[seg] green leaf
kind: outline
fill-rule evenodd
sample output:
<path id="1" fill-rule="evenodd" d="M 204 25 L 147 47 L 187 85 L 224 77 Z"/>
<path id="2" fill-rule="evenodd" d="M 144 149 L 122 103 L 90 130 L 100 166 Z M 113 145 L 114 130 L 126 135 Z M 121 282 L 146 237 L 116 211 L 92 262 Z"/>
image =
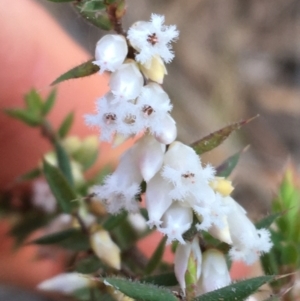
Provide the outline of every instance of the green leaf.
<path id="1" fill-rule="evenodd" d="M 27 111 L 30 112 L 35 115 L 39 116 L 41 113 L 43 106 L 43 102 L 41 97 L 35 89 L 32 89 L 30 92 L 25 95 L 25 102 L 27 106 Z"/>
<path id="2" fill-rule="evenodd" d="M 79 13 L 89 22 L 96 26 L 97 27 L 103 30 L 109 30 L 113 29 L 113 25 L 105 9 L 101 10 L 89 11 L 84 10 L 84 6 L 81 2 L 74 6 L 77 8 Z"/>
<path id="3" fill-rule="evenodd" d="M 89 249 L 90 248 L 89 239 L 88 235 L 82 232 L 80 229 L 76 228 L 72 228 L 65 230 L 47 235 L 39 238 L 30 242 L 33 244 L 46 245 L 50 245 L 54 244 L 67 249 L 74 251 L 84 251 Z"/>
<path id="4" fill-rule="evenodd" d="M 269 253 L 266 253 L 261 256 L 260 259 L 264 272 L 267 275 L 271 275 L 278 274 L 279 272 L 279 267 L 280 263 L 277 257 L 273 247 Z"/>
<path id="5" fill-rule="evenodd" d="M 35 168 L 22 175 L 17 178 L 17 181 L 26 181 L 35 179 L 39 177 L 42 173 L 40 169 L 41 168 Z"/>
<path id="6" fill-rule="evenodd" d="M 100 260 L 99 259 L 99 258 L 93 255 L 83 259 L 76 263 L 75 270 L 80 273 L 87 274 L 91 274 L 97 272 L 97 270 L 98 270 L 104 266 Z"/>
<path id="7" fill-rule="evenodd" d="M 245 300 L 249 296 L 259 289 L 262 285 L 273 280 L 275 276 L 262 276 L 238 282 L 228 286 L 202 295 L 192 300 L 195 301 L 214 301 L 218 300 L 227 301 L 234 301 L 232 300 L 240 301 Z"/>
<path id="8" fill-rule="evenodd" d="M 55 80 L 51 83 L 51 86 L 55 85 L 64 81 L 77 78 L 85 77 L 93 74 L 98 72 L 100 70 L 98 66 L 91 63 L 95 60 L 90 60 L 80 65 L 73 68 L 60 76 Z"/>
<path id="9" fill-rule="evenodd" d="M 58 136 L 61 138 L 65 138 L 68 133 L 73 123 L 74 119 L 74 112 L 70 112 L 65 118 L 60 126 L 58 130 Z"/>
<path id="10" fill-rule="evenodd" d="M 74 182 L 71 167 L 70 160 L 68 155 L 63 147 L 59 141 L 55 141 L 55 149 L 57 157 L 58 163 L 58 165 L 61 171 L 67 180 L 69 184 L 73 187 L 74 186 Z"/>
<path id="11" fill-rule="evenodd" d="M 140 282 L 145 283 L 149 283 L 154 285 L 163 286 L 174 286 L 178 285 L 178 282 L 174 273 L 172 272 L 170 273 L 166 273 L 158 275 L 151 276 L 147 276 L 140 279 Z"/>
<path id="12" fill-rule="evenodd" d="M 106 6 L 103 0 L 92 0 L 85 2 L 82 6 L 81 11 L 84 12 L 95 12 L 101 10 L 106 9 Z"/>
<path id="13" fill-rule="evenodd" d="M 38 126 L 39 126 L 42 120 L 41 121 L 41 117 L 36 115 L 31 112 L 21 109 L 5 109 L 5 113 L 10 116 L 23 122 L 28 125 L 33 127 Z"/>
<path id="14" fill-rule="evenodd" d="M 168 290 L 164 288 L 158 287 L 151 284 L 146 284 L 119 278 L 105 278 L 104 281 L 123 293 L 127 296 L 134 299 L 144 301 L 178 301 L 176 297 Z"/>
<path id="15" fill-rule="evenodd" d="M 49 185 L 51 190 L 63 212 L 67 213 L 71 213 L 74 208 L 76 208 L 76 203 L 73 201 L 76 200 L 77 196 L 74 190 L 70 186 L 68 182 L 60 170 L 56 167 L 44 160 L 43 164 L 43 168 L 46 179 Z"/>
<path id="16" fill-rule="evenodd" d="M 108 293 L 104 293 L 96 287 L 94 288 L 87 287 L 79 289 L 72 293 L 72 296 L 75 297 L 76 300 L 83 301 L 116 301 L 116 300 L 112 295 Z"/>
<path id="17" fill-rule="evenodd" d="M 112 215 L 107 218 L 104 222 L 102 226 L 104 226 L 102 227 L 108 231 L 110 231 L 112 230 L 119 225 L 125 220 L 126 220 L 127 216 L 127 212 L 124 211 L 117 215 Z"/>
<path id="18" fill-rule="evenodd" d="M 269 228 L 276 219 L 284 214 L 285 213 L 280 212 L 278 213 L 274 213 L 267 216 L 255 224 L 256 228 L 259 229 L 265 228 Z"/>
<path id="19" fill-rule="evenodd" d="M 42 110 L 41 112 L 43 116 L 46 116 L 51 110 L 52 109 L 56 99 L 56 91 L 57 90 L 53 89 L 52 90 L 45 101 L 43 105 Z"/>
<path id="20" fill-rule="evenodd" d="M 232 132 L 239 129 L 243 126 L 247 124 L 251 121 L 257 117 L 256 115 L 255 117 L 235 123 L 234 123 L 219 130 L 210 134 L 207 136 L 191 144 L 191 146 L 196 152 L 196 153 L 200 155 L 213 149 L 220 145 Z"/>
<path id="21" fill-rule="evenodd" d="M 40 228 L 46 225 L 48 221 L 48 218 L 39 212 L 32 212 L 25 214 L 11 229 L 9 233 L 9 234 L 16 239 L 15 244 L 16 247 L 18 247 L 31 233 Z"/>
<path id="22" fill-rule="evenodd" d="M 242 153 L 243 153 L 249 148 L 247 147 L 242 150 L 236 153 L 228 158 L 220 165 L 216 168 L 216 172 L 217 176 L 227 178 L 232 172 L 236 166 Z"/>
<path id="23" fill-rule="evenodd" d="M 164 252 L 167 239 L 167 238 L 165 235 L 161 240 L 155 251 L 149 260 L 145 269 L 145 274 L 149 275 L 150 274 L 157 268 L 161 261 Z"/>

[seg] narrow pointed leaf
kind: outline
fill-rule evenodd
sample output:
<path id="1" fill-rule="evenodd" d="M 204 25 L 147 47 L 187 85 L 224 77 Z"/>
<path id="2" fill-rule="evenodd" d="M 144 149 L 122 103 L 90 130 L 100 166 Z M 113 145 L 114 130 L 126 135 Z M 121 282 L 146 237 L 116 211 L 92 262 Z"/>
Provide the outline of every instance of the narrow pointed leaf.
<path id="1" fill-rule="evenodd" d="M 275 276 L 262 276 L 238 282 L 228 286 L 202 295 L 192 300 L 195 301 L 217 301 L 215 300 L 230 301 L 235 300 L 240 301 L 244 300 L 249 296 L 255 292 L 264 284 L 273 280 Z"/>
<path id="2" fill-rule="evenodd" d="M 235 123 L 232 124 L 212 133 L 196 142 L 192 143 L 191 147 L 196 151 L 196 153 L 200 155 L 213 149 L 220 145 L 230 134 L 236 130 L 240 129 L 243 126 L 247 124 L 251 121 L 257 117 L 256 115 L 255 117 Z"/>
<path id="3" fill-rule="evenodd" d="M 48 96 L 43 105 L 42 110 L 42 115 L 45 116 L 50 112 L 53 107 L 54 103 L 55 105 L 56 95 L 56 91 L 57 90 L 53 89 Z"/>
<path id="4" fill-rule="evenodd" d="M 144 301 L 178 301 L 176 297 L 169 290 L 149 284 L 146 284 L 138 282 L 134 282 L 126 279 L 116 278 L 105 278 L 104 280 L 106 284 L 112 285 L 115 289 L 120 291 L 127 296 L 134 299 Z"/>
<path id="5" fill-rule="evenodd" d="M 55 80 L 51 83 L 51 86 L 55 85 L 64 81 L 77 78 L 85 77 L 93 74 L 99 71 L 99 67 L 98 66 L 93 64 L 93 60 L 90 60 L 80 65 L 73 68 L 60 76 Z"/>
<path id="6" fill-rule="evenodd" d="M 248 150 L 248 145 L 247 147 L 231 156 L 228 158 L 220 165 L 216 168 L 217 176 L 227 178 L 232 172 L 236 166 L 242 153 L 243 153 Z"/>
<path id="7" fill-rule="evenodd" d="M 55 141 L 55 149 L 57 157 L 58 162 L 58 166 L 70 185 L 73 186 L 74 186 L 74 182 L 71 167 L 70 160 L 68 155 L 63 147 L 59 141 Z"/>
<path id="8" fill-rule="evenodd" d="M 25 102 L 27 106 L 28 111 L 38 115 L 40 114 L 43 106 L 43 102 L 41 97 L 35 89 L 32 89 L 30 92 L 25 95 Z"/>
<path id="9" fill-rule="evenodd" d="M 125 220 L 127 216 L 127 212 L 124 211 L 117 215 L 112 215 L 107 218 L 104 222 L 102 226 L 104 226 L 102 227 L 108 231 L 110 231 L 119 225 Z"/>
<path id="10" fill-rule="evenodd" d="M 9 233 L 9 234 L 15 238 L 15 247 L 16 247 L 20 246 L 27 237 L 33 232 L 42 227 L 46 225 L 48 221 L 47 217 L 42 214 L 39 212 L 32 212 L 28 213 L 19 221 L 12 227 Z"/>
<path id="11" fill-rule="evenodd" d="M 283 212 L 278 212 L 280 213 L 274 213 L 270 215 L 267 216 L 255 224 L 256 228 L 259 229 L 265 228 L 269 228 L 276 219 L 284 214 Z"/>
<path id="12" fill-rule="evenodd" d="M 64 230 L 60 232 L 55 233 L 44 236 L 32 241 L 31 243 L 33 244 L 46 245 L 57 245 L 63 248 L 74 251 L 84 251 L 89 249 L 90 247 L 89 241 L 89 237 L 79 229 L 75 228 L 71 228 L 71 229 Z"/>
<path id="13" fill-rule="evenodd" d="M 38 116 L 28 111 L 26 111 L 22 109 L 6 109 L 5 112 L 8 115 L 23 122 L 28 125 L 33 127 L 38 126 L 40 125 L 41 121 L 41 120 L 40 116 Z"/>
<path id="14" fill-rule="evenodd" d="M 38 168 L 34 168 L 36 169 L 33 169 L 22 175 L 17 178 L 17 181 L 26 181 L 35 179 L 39 177 L 42 173 L 40 169 Z"/>
<path id="15" fill-rule="evenodd" d="M 82 6 L 81 11 L 84 12 L 94 12 L 105 9 L 106 8 L 106 4 L 102 1 L 104 0 L 92 0 L 85 2 Z"/>
<path id="16" fill-rule="evenodd" d="M 100 10 L 91 11 L 87 10 L 84 9 L 83 4 L 79 3 L 75 6 L 77 8 L 82 17 L 95 26 L 103 30 L 109 30 L 113 29 L 113 25 L 106 11 L 106 9 Z M 99 69 L 95 71 L 96 73 Z"/>
<path id="17" fill-rule="evenodd" d="M 147 276 L 140 279 L 140 282 L 145 283 L 149 283 L 154 285 L 163 286 L 173 286 L 178 285 L 178 282 L 174 273 L 172 271 L 171 273 L 167 273 L 158 275 L 151 276 Z"/>
<path id="18" fill-rule="evenodd" d="M 150 274 L 157 268 L 160 263 L 163 256 L 167 239 L 167 238 L 165 235 L 161 240 L 155 251 L 151 257 L 145 269 L 145 274 L 149 275 Z"/>
<path id="19" fill-rule="evenodd" d="M 67 213 L 71 213 L 76 206 L 76 202 L 73 201 L 77 198 L 75 191 L 71 187 L 66 179 L 60 170 L 46 161 L 44 161 L 43 166 L 44 173 L 51 190 L 63 212 Z"/>
<path id="20" fill-rule="evenodd" d="M 58 134 L 60 138 L 65 138 L 68 133 L 73 123 L 74 119 L 74 112 L 70 112 L 65 118 L 60 126 L 58 130 Z"/>
<path id="21" fill-rule="evenodd" d="M 105 266 L 103 264 L 96 255 L 95 257 L 94 255 L 93 255 L 83 259 L 76 263 L 75 270 L 80 273 L 87 274 L 95 273 L 97 270 Z"/>

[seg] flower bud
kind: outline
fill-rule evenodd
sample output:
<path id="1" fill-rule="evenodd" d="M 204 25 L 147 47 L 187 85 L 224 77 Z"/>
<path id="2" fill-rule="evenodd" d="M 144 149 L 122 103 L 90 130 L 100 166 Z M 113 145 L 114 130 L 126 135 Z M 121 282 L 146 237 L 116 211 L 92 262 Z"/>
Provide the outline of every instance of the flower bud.
<path id="1" fill-rule="evenodd" d="M 77 136 L 67 136 L 62 142 L 63 146 L 66 150 L 68 154 L 72 155 L 76 152 L 77 152 L 80 147 L 81 143 L 80 138 Z"/>
<path id="2" fill-rule="evenodd" d="M 142 233 L 148 229 L 146 220 L 143 216 L 142 214 L 138 213 L 129 213 L 127 217 L 127 219 L 130 224 L 134 230 L 138 233 Z"/>
<path id="3" fill-rule="evenodd" d="M 134 150 L 137 162 L 142 175 L 144 180 L 147 182 L 158 172 L 161 167 L 163 162 L 163 158 L 166 146 L 160 143 L 150 135 L 145 135 L 139 140 L 137 142 L 134 146 Z"/>
<path id="4" fill-rule="evenodd" d="M 161 219 L 163 215 L 170 206 L 172 202 L 172 200 L 168 195 L 171 188 L 169 183 L 164 180 L 158 172 L 147 184 L 146 197 L 146 206 L 148 211 L 149 219 L 148 224 L 150 227 L 154 226 L 159 226 L 161 222 Z"/>
<path id="5" fill-rule="evenodd" d="M 167 244 L 174 240 L 178 240 L 182 244 L 186 244 L 182 236 L 186 231 L 190 229 L 193 221 L 193 213 L 191 208 L 182 206 L 179 202 L 174 202 L 166 211 L 162 218 L 163 222 L 159 231 L 163 233 L 168 236 Z"/>
<path id="6" fill-rule="evenodd" d="M 118 270 L 121 268 L 120 250 L 118 246 L 112 241 L 110 236 L 108 232 L 106 230 L 100 229 L 90 235 L 90 240 L 91 246 L 95 254 L 104 262 L 108 265 Z"/>
<path id="7" fill-rule="evenodd" d="M 175 254 L 174 267 L 175 274 L 181 288 L 185 295 L 186 286 L 192 286 L 196 284 L 199 279 L 201 273 L 202 255 L 199 244 L 199 241 L 197 237 L 195 237 L 192 242 L 188 242 L 184 245 L 182 244 L 178 244 Z"/>
<path id="8" fill-rule="evenodd" d="M 158 83 L 161 84 L 163 83 L 164 76 L 167 75 L 167 70 L 163 61 L 160 56 L 156 55 L 152 57 L 152 58 L 148 63 L 144 64 L 140 64 L 140 69 L 146 78 Z"/>
<path id="9" fill-rule="evenodd" d="M 65 294 L 70 294 L 77 290 L 82 289 L 80 288 L 90 287 L 94 285 L 94 281 L 89 278 L 88 276 L 79 274 L 80 273 L 66 273 L 60 274 L 52 278 L 46 280 L 40 283 L 37 287 L 40 290 L 46 291 L 57 292 Z"/>
<path id="10" fill-rule="evenodd" d="M 164 119 L 163 119 L 161 124 L 161 128 L 160 132 L 156 132 L 155 135 L 155 137 L 159 142 L 167 145 L 171 143 L 176 139 L 177 135 L 177 130 L 176 123 L 172 117 L 168 114 L 167 114 Z"/>
<path id="11" fill-rule="evenodd" d="M 128 51 L 127 43 L 125 38 L 121 35 L 116 35 L 108 34 L 101 38 L 97 43 L 95 53 L 95 59 L 94 64 L 100 66 L 100 73 L 103 73 L 105 71 L 109 71 L 114 72 L 118 68 L 119 68 L 124 61 L 127 55 Z"/>
<path id="12" fill-rule="evenodd" d="M 234 189 L 234 188 L 232 185 L 231 181 L 228 180 L 222 177 L 215 177 L 211 182 L 210 180 L 210 185 L 214 190 L 215 191 L 219 193 L 223 196 L 229 196 Z"/>
<path id="13" fill-rule="evenodd" d="M 121 65 L 116 72 L 114 72 L 111 76 L 109 84 L 111 89 L 111 91 L 117 101 L 121 101 L 132 100 L 136 98 L 140 94 L 143 84 L 143 77 L 139 70 L 134 62 L 130 62 Z"/>
<path id="14" fill-rule="evenodd" d="M 201 276 L 198 283 L 198 293 L 201 294 L 207 293 L 214 290 L 221 288 L 230 284 L 231 280 L 224 255 L 219 251 L 215 249 L 209 249 L 203 253 L 202 262 L 202 269 Z"/>

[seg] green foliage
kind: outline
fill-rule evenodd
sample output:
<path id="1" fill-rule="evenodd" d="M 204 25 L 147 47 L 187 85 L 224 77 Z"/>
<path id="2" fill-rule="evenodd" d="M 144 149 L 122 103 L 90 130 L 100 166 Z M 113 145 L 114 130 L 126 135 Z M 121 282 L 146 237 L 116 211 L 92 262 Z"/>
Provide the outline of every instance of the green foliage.
<path id="1" fill-rule="evenodd" d="M 275 222 L 278 217 L 282 216 L 282 213 L 274 213 L 267 216 L 258 222 L 257 221 L 256 225 L 255 225 L 257 229 L 268 228 Z"/>
<path id="2" fill-rule="evenodd" d="M 33 244 L 44 245 L 57 245 L 64 248 L 74 251 L 84 251 L 89 249 L 90 248 L 89 239 L 88 235 L 81 230 L 82 229 L 75 228 L 71 228 L 66 230 L 65 230 L 47 235 L 46 235 L 30 242 Z"/>
<path id="3" fill-rule="evenodd" d="M 31 170 L 22 175 L 17 178 L 17 181 L 23 181 L 32 180 L 38 178 L 42 173 L 40 169 L 41 168 L 35 168 Z"/>
<path id="4" fill-rule="evenodd" d="M 60 76 L 55 80 L 51 83 L 51 87 L 52 86 L 67 80 L 78 78 L 89 76 L 98 72 L 99 71 L 99 67 L 98 66 L 93 64 L 93 60 L 90 60 L 77 66 L 68 71 Z"/>
<path id="5" fill-rule="evenodd" d="M 151 276 L 146 276 L 140 279 L 140 282 L 145 283 L 149 283 L 154 285 L 163 286 L 174 286 L 178 285 L 178 282 L 174 273 L 172 272 L 168 273 L 167 273 Z"/>
<path id="6" fill-rule="evenodd" d="M 104 266 L 100 260 L 99 259 L 99 258 L 93 255 L 85 258 L 76 263 L 75 270 L 76 271 L 80 273 L 87 274 L 91 274 L 97 272 L 97 270 L 98 270 Z"/>
<path id="7" fill-rule="evenodd" d="M 137 300 L 146 301 L 178 301 L 176 297 L 168 290 L 164 288 L 155 286 L 151 284 L 147 284 L 128 280 L 120 278 L 104 278 L 104 282 L 112 286 L 117 290 L 121 291 L 123 293 L 127 296 Z"/>
<path id="8" fill-rule="evenodd" d="M 227 301 L 240 300 L 238 301 L 244 300 L 249 296 L 258 290 L 260 286 L 273 280 L 275 278 L 272 276 L 263 276 L 241 281 L 220 289 L 207 293 L 196 298 L 192 301 L 214 301 L 218 300 Z"/>
<path id="9" fill-rule="evenodd" d="M 9 232 L 9 234 L 15 238 L 15 247 L 19 247 L 30 234 L 42 227 L 46 225 L 48 221 L 48 218 L 44 215 L 39 212 L 29 212 L 23 216 L 13 225 Z"/>
<path id="10" fill-rule="evenodd" d="M 110 231 L 112 230 L 118 226 L 123 222 L 126 220 L 127 216 L 127 212 L 124 211 L 118 214 L 119 215 L 114 215 L 108 216 L 106 220 L 104 221 L 102 225 L 104 229 L 108 230 L 106 231 Z"/>
<path id="11" fill-rule="evenodd" d="M 73 123 L 74 119 L 74 114 L 75 113 L 71 112 L 65 118 L 61 124 L 58 130 L 58 136 L 61 138 L 65 138 L 67 135 Z"/>
<path id="12" fill-rule="evenodd" d="M 55 101 L 56 94 L 54 90 L 52 90 L 44 102 L 40 94 L 36 90 L 32 89 L 29 93 L 25 95 L 24 100 L 25 98 L 25 105 L 26 105 L 25 109 L 13 108 L 4 110 L 6 114 L 32 127 L 36 127 L 41 125 L 43 121 L 44 116 L 46 116 L 50 111 Z"/>
<path id="13" fill-rule="evenodd" d="M 207 136 L 191 144 L 191 146 L 196 152 L 196 153 L 200 155 L 206 152 L 210 151 L 218 146 L 224 141 L 226 140 L 231 133 L 239 129 L 243 126 L 247 124 L 257 117 L 257 116 L 254 117 L 249 119 L 234 123 L 219 130 L 210 134 Z"/>
<path id="14" fill-rule="evenodd" d="M 159 244 L 153 254 L 149 260 L 147 265 L 145 269 L 145 274 L 149 275 L 150 274 L 158 267 L 161 262 L 164 252 L 167 239 L 167 238 L 165 235 L 161 240 Z"/>
<path id="15" fill-rule="evenodd" d="M 44 160 L 43 166 L 43 170 L 46 178 L 51 190 L 63 212 L 67 213 L 71 213 L 73 209 L 77 206 L 75 201 L 77 197 L 76 192 L 72 189 L 67 180 L 60 170 L 56 167 Z"/>
<path id="16" fill-rule="evenodd" d="M 55 149 L 58 162 L 58 165 L 60 170 L 63 174 L 66 179 L 71 186 L 74 186 L 74 182 L 71 167 L 70 160 L 68 155 L 63 147 L 59 141 L 55 141 Z"/>

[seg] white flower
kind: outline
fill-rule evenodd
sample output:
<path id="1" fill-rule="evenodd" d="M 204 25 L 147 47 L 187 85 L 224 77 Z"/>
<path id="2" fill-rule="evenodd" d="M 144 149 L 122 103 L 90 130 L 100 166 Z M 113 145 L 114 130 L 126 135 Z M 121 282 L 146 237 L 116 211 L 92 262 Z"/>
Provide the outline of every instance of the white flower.
<path id="1" fill-rule="evenodd" d="M 157 140 L 162 143 L 167 145 L 173 143 L 177 136 L 177 129 L 175 120 L 168 114 L 166 114 L 164 119 L 163 119 L 161 123 L 161 127 L 154 135 Z"/>
<path id="2" fill-rule="evenodd" d="M 182 244 L 186 244 L 182 236 L 186 231 L 190 229 L 193 221 L 193 214 L 192 209 L 187 207 L 183 207 L 180 203 L 174 202 L 166 211 L 162 218 L 163 222 L 161 226 L 158 230 L 164 234 L 168 237 L 167 243 L 171 243 L 174 240 L 178 240 Z"/>
<path id="3" fill-rule="evenodd" d="M 191 256 L 192 256 L 196 266 L 196 279 L 197 281 L 200 277 L 201 273 L 202 255 L 199 244 L 199 241 L 197 237 L 195 237 L 192 242 L 186 242 L 186 244 L 178 244 L 177 248 L 176 249 L 174 263 L 174 270 L 176 277 L 183 292 L 184 294 L 185 292 L 186 285 L 185 281 L 185 277 L 188 266 L 188 262 Z"/>
<path id="4" fill-rule="evenodd" d="M 103 73 L 105 71 L 109 71 L 114 72 L 118 68 L 119 68 L 124 61 L 127 55 L 128 51 L 127 43 L 125 37 L 120 35 L 116 35 L 108 34 L 101 38 L 97 43 L 95 53 L 95 61 L 92 63 L 100 67 L 100 73 Z"/>
<path id="5" fill-rule="evenodd" d="M 158 227 L 161 223 L 161 219 L 163 215 L 170 206 L 172 202 L 172 200 L 168 194 L 172 186 L 161 177 L 160 173 L 158 173 L 147 183 L 146 196 L 146 205 L 149 217 L 148 225 L 151 227 L 156 226 Z"/>
<path id="6" fill-rule="evenodd" d="M 93 285 L 93 282 L 88 276 L 73 272 L 74 273 L 63 273 L 46 280 L 40 283 L 37 287 L 39 290 L 57 292 L 65 294 L 70 294 L 77 290 L 78 290 L 85 287 L 89 287 Z"/>
<path id="7" fill-rule="evenodd" d="M 151 135 L 146 134 L 142 138 L 138 140 L 134 146 L 133 145 L 136 160 L 139 168 L 144 180 L 147 182 L 159 171 L 161 167 L 163 162 L 163 158 L 166 146 L 160 143 L 156 140 Z"/>
<path id="8" fill-rule="evenodd" d="M 224 255 L 220 251 L 213 249 L 209 249 L 203 253 L 202 262 L 202 270 L 200 279 L 198 283 L 198 287 L 199 294 L 203 294 L 229 285 L 231 282 L 230 274 L 229 273 Z"/>
<path id="9" fill-rule="evenodd" d="M 85 115 L 85 121 L 88 126 L 95 126 L 100 128 L 100 140 L 110 142 L 113 138 L 115 134 L 121 135 L 125 140 L 129 137 L 136 134 L 142 129 L 140 125 L 136 123 L 137 107 L 133 103 L 125 101 L 121 104 L 114 101 L 115 99 L 113 94 L 109 92 L 103 97 L 97 100 L 96 107 L 97 115 Z"/>
<path id="10" fill-rule="evenodd" d="M 93 191 L 105 204 L 108 212 L 113 213 L 117 213 L 121 210 L 124 209 L 130 212 L 137 212 L 139 208 L 138 203 L 136 199 L 136 195 L 140 193 L 140 184 L 142 181 L 142 176 L 135 158 L 134 149 L 130 147 L 122 156 L 119 164 L 117 168 L 114 173 L 106 178 L 103 185 L 94 187 Z"/>
<path id="11" fill-rule="evenodd" d="M 146 78 L 158 83 L 161 84 L 163 83 L 164 76 L 167 75 L 167 70 L 160 56 L 156 55 L 147 63 L 145 64 L 140 64 L 140 69 Z"/>
<path id="12" fill-rule="evenodd" d="M 138 22 L 133 25 L 128 31 L 128 38 L 132 46 L 140 52 L 136 56 L 136 60 L 141 63 L 144 64 L 150 61 L 154 55 L 159 55 L 167 63 L 171 62 L 174 56 L 170 43 L 174 41 L 178 38 L 179 33 L 174 25 L 170 26 L 163 25 L 164 21 L 164 16 L 153 14 L 152 13 L 150 22 Z"/>
<path id="13" fill-rule="evenodd" d="M 259 256 L 263 253 L 269 252 L 272 246 L 272 243 L 270 237 L 270 233 L 267 229 L 263 229 L 257 230 L 254 225 L 246 215 L 245 211 L 230 197 L 226 197 L 225 200 L 231 209 L 227 215 L 227 219 L 231 238 L 233 246 L 230 251 L 229 254 L 233 260 L 241 260 L 248 264 L 252 264 L 259 259 Z"/>
<path id="14" fill-rule="evenodd" d="M 158 84 L 154 83 L 150 83 L 142 88 L 140 96 L 138 97 L 136 105 L 137 105 L 139 112 L 139 118 L 143 124 L 145 128 L 149 128 L 149 130 L 152 134 L 159 133 L 162 129 L 162 123 L 166 116 L 172 109 L 172 105 L 170 104 L 170 100 L 167 94 Z"/>
<path id="15" fill-rule="evenodd" d="M 214 175 L 214 169 L 209 165 L 202 169 L 200 158 L 199 157 L 192 148 L 180 142 L 174 141 L 170 146 L 164 157 L 164 168 L 163 166 L 162 176 L 174 186 L 169 195 L 174 199 L 183 201 L 188 197 L 194 196 L 198 202 L 201 201 L 211 200 L 214 195 L 213 191 L 209 185 L 209 181 Z"/>
<path id="16" fill-rule="evenodd" d="M 124 101 L 129 100 L 134 100 L 140 93 L 143 86 L 143 77 L 141 73 L 135 63 L 130 62 L 121 65 L 116 72 L 112 73 L 109 84 L 112 93 L 115 97 L 115 101 L 118 102 L 118 101 L 122 102 L 122 107 Z"/>

